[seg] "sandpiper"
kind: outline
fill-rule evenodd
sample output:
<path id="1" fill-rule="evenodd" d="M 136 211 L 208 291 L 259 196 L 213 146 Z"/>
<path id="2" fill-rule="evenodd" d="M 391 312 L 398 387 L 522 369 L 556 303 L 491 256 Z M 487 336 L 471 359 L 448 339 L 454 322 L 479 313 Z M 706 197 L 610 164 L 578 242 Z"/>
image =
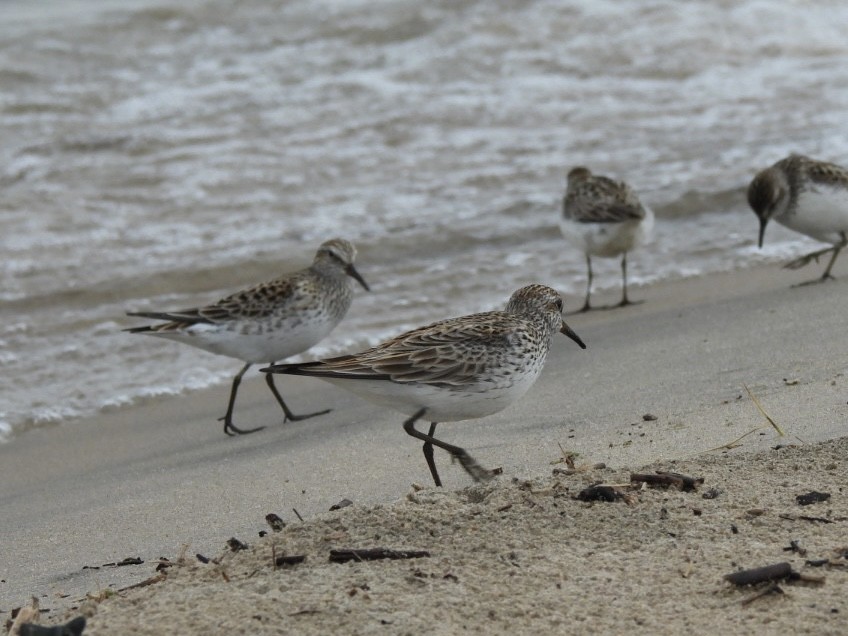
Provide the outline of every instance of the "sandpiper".
<path id="1" fill-rule="evenodd" d="M 282 373 L 317 377 L 338 385 L 367 399 L 411 416 L 402 424 L 406 433 L 425 442 L 423 448 L 425 458 L 436 486 L 442 485 L 433 456 L 433 445 L 438 446 L 455 457 L 474 480 L 479 481 L 490 479 L 493 473 L 483 468 L 462 448 L 434 438 L 437 423 L 477 418 L 499 412 L 527 392 L 542 371 L 554 334 L 560 332 L 568 336 L 584 349 L 584 343 L 562 319 L 563 302 L 559 294 L 550 287 L 536 284 L 521 288 L 512 295 L 505 310 L 474 314 L 441 321 L 407 332 L 360 353 L 313 362 L 275 365 L 262 370 L 271 373 Z M 423 417 L 431 422 L 428 434 L 415 430 L 414 423 Z"/>
<path id="2" fill-rule="evenodd" d="M 560 219 L 561 232 L 568 242 L 585 254 L 588 274 L 585 301 L 581 311 L 591 310 L 590 297 L 593 278 L 591 256 L 614 257 L 621 255 L 622 284 L 622 298 L 618 306 L 632 304 L 627 295 L 627 253 L 649 237 L 653 227 L 654 217 L 653 212 L 641 203 L 632 189 L 624 182 L 593 174 L 588 168 L 580 166 L 574 168 L 568 173 L 567 188 L 563 201 L 563 212 Z"/>
<path id="3" fill-rule="evenodd" d="M 784 267 L 791 269 L 797 269 L 829 252 L 833 254 L 822 276 L 802 284 L 818 283 L 833 278 L 830 273 L 839 252 L 848 242 L 848 169 L 835 164 L 813 159 L 797 154 L 792 154 L 756 175 L 748 187 L 747 200 L 760 222 L 759 247 L 762 247 L 766 226 L 771 219 L 791 229 L 823 242 L 830 243 L 831 247 L 816 251 L 789 262 Z"/>
<path id="4" fill-rule="evenodd" d="M 369 291 L 368 285 L 354 267 L 356 250 L 349 241 L 337 238 L 325 242 L 320 246 L 310 267 L 237 292 L 205 307 L 177 311 L 157 312 L 127 312 L 131 315 L 164 321 L 158 324 L 131 328 L 126 331 L 174 340 L 215 353 L 239 359 L 246 363 L 233 379 L 227 411 L 223 417 L 225 433 L 229 435 L 251 433 L 264 428 L 242 429 L 233 424 L 233 410 L 239 385 L 244 374 L 255 363 L 272 363 L 303 352 L 327 336 L 346 314 L 352 302 L 351 276 Z M 272 375 L 266 374 L 266 382 L 285 414 L 285 420 L 297 421 L 326 413 L 330 410 L 300 415 L 293 414 L 275 386 Z"/>

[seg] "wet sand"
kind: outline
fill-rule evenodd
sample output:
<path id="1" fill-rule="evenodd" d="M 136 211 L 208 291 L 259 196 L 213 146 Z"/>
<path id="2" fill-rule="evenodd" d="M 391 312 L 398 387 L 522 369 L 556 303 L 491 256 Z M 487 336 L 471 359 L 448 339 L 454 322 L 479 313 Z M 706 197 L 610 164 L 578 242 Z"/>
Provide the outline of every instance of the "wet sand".
<path id="1" fill-rule="evenodd" d="M 845 435 L 848 394 L 844 341 L 848 275 L 837 265 L 838 281 L 796 289 L 789 285 L 816 275 L 816 267 L 789 273 L 774 266 L 633 289 L 631 297 L 647 301 L 631 308 L 568 317 L 589 348 L 583 352 L 565 337 L 558 340 L 542 377 L 525 398 L 502 413 L 478 421 L 440 425 L 441 438 L 464 447 L 485 467 L 503 467 L 503 477 L 478 486 L 443 454 L 436 456 L 446 488 L 432 489 L 419 444 L 401 431 L 402 418 L 316 380 L 283 377 L 278 385 L 297 412 L 333 407 L 329 416 L 283 425 L 276 405 L 259 377 L 245 382 L 236 413 L 238 425 L 269 427 L 248 437 L 226 438 L 217 420 L 225 406 L 227 388 L 159 400 L 24 435 L 0 448 L 0 527 L 5 547 L 0 599 L 1 618 L 36 595 L 54 623 L 85 597 L 153 577 L 157 558 L 186 555 L 185 564 L 169 568 L 166 581 L 117 595 L 98 605 L 85 634 L 248 631 L 252 633 L 401 633 L 424 629 L 494 633 L 514 628 L 675 633 L 686 629 L 845 632 L 844 568 L 824 568 L 825 585 L 784 585 L 785 593 L 739 604 L 751 591 L 735 591 L 720 576 L 732 570 L 786 560 L 803 570 L 805 558 L 782 550 L 795 538 L 808 549 L 807 559 L 825 558 L 844 542 L 845 443 L 817 444 Z M 585 504 L 572 496 L 591 481 L 627 482 L 629 471 L 653 463 L 706 478 L 698 493 L 657 490 L 637 492 L 631 502 Z M 325 562 L 330 547 L 377 547 L 429 550 L 430 558 L 338 565 Z M 224 556 L 223 565 L 199 564 L 193 554 L 220 556 L 233 535 L 251 546 L 250 550 Z M 270 567 L 271 541 L 276 553 L 307 554 L 305 563 L 279 572 Z M 573 475 L 552 475 L 563 448 L 590 468 Z M 810 490 L 831 492 L 831 500 L 801 509 L 794 496 Z M 283 533 L 257 537 L 271 511 L 290 524 Z M 787 435 L 780 438 L 746 394 L 746 384 Z M 143 565 L 102 567 L 129 557 L 141 557 Z M 757 428 L 732 451 L 716 449 Z M 355 505 L 337 512 L 326 511 L 344 497 Z M 799 514 L 830 519 L 833 523 L 798 520 Z M 713 487 L 723 493 L 707 501 L 700 494 Z M 567 298 L 566 307 L 579 307 L 579 299 Z"/>

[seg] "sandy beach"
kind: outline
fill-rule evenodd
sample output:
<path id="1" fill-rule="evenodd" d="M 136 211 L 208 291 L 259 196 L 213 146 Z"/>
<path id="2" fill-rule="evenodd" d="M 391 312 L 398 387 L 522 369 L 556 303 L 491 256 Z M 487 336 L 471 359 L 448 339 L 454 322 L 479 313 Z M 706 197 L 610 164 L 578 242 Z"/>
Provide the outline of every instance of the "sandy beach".
<path id="1" fill-rule="evenodd" d="M 157 400 L 49 429 L 34 430 L 0 447 L 0 532 L 4 538 L 0 619 L 37 596 L 45 623 L 59 623 L 82 612 L 90 615 L 85 634 L 336 633 L 504 633 L 522 625 L 528 633 L 577 631 L 581 633 L 845 633 L 848 629 L 845 542 L 846 426 L 848 390 L 844 316 L 848 313 L 848 262 L 837 263 L 835 283 L 789 288 L 818 274 L 816 266 L 792 273 L 774 266 L 631 289 L 639 306 L 572 316 L 567 321 L 589 346 L 585 352 L 559 338 L 542 377 L 523 400 L 493 417 L 439 427 L 441 438 L 464 447 L 485 467 L 504 469 L 495 481 L 477 485 L 442 453 L 436 456 L 446 488 L 433 489 L 419 444 L 401 430 L 402 417 L 317 381 L 287 377 L 278 384 L 295 410 L 334 409 L 327 417 L 283 425 L 276 405 L 257 375 L 246 380 L 236 413 L 238 425 L 268 427 L 256 434 L 230 439 L 217 421 L 225 406 L 227 388 Z M 627 490 L 627 501 L 585 503 L 573 497 L 591 483 L 627 484 L 631 471 L 673 470 L 705 479 L 693 493 L 669 489 Z M 721 578 L 730 571 L 785 561 L 806 575 L 824 577 L 824 583 L 785 583 L 778 592 L 743 604 L 756 590 L 735 588 Z M 330 549 L 371 547 L 429 551 L 427 558 L 329 564 Z M 159 557 L 175 562 L 156 583 L 125 591 L 116 591 L 155 576 Z M 800 507 L 795 497 L 810 491 L 831 493 L 825 502 Z M 271 555 L 306 555 L 302 564 L 273 568 Z M 271 533 L 263 518 L 275 512 L 288 524 L 282 533 Z M 786 434 L 781 437 L 752 402 L 745 385 Z M 575 454 L 576 473 L 564 473 L 563 452 Z M 233 553 L 225 545 L 234 536 L 250 547 Z M 353 505 L 332 513 L 328 508 L 346 497 Z M 805 566 L 805 560 L 833 559 L 832 565 Z M 106 566 L 138 556 L 141 565 Z M 580 299 L 568 297 L 565 309 L 578 308 Z M 198 553 L 219 561 L 203 564 L 194 557 Z M 806 554 L 786 550 L 794 539 Z"/>

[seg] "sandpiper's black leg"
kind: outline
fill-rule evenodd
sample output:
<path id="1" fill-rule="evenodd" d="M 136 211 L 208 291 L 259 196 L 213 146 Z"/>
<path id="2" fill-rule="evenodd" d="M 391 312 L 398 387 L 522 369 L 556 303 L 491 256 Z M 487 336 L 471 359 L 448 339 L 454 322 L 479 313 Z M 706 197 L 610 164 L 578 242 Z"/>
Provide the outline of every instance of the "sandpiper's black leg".
<path id="1" fill-rule="evenodd" d="M 787 269 L 799 269 L 814 260 L 818 262 L 818 258 L 830 252 L 833 253 L 829 262 L 824 272 L 820 278 L 815 279 L 794 285 L 794 287 L 800 287 L 815 284 L 834 279 L 830 273 L 837 257 L 842 248 L 848 245 L 848 238 L 847 240 L 844 232 L 842 235 L 843 241 L 831 247 L 816 251 L 793 260 L 783 266 Z"/>
<path id="2" fill-rule="evenodd" d="M 243 376 L 253 363 L 246 363 L 244 367 L 237 373 L 233 380 L 227 411 L 224 417 L 218 419 L 224 421 L 224 431 L 226 435 L 233 436 L 239 434 L 248 434 L 260 430 L 265 427 L 259 427 L 251 429 L 241 429 L 235 426 L 232 421 L 234 406 L 239 385 Z"/>
<path id="3" fill-rule="evenodd" d="M 436 486 L 441 488 L 442 484 L 435 465 L 433 446 L 431 442 L 425 442 L 423 446 L 423 452 L 427 463 L 433 477 Z M 432 421 L 428 434 L 431 438 L 434 435 L 437 423 Z"/>
<path id="4" fill-rule="evenodd" d="M 408 434 L 429 444 L 437 446 L 445 450 L 458 460 L 462 466 L 475 481 L 485 481 L 492 478 L 492 473 L 479 465 L 465 450 L 460 447 L 449 444 L 416 430 L 414 425 L 417 420 L 424 416 L 426 409 L 422 408 L 404 422 L 403 427 Z M 428 463 L 435 483 L 439 487 L 441 483 L 435 467 L 435 463 L 428 459 Z M 431 432 L 435 432 L 435 423 L 431 423 Z M 426 443 L 425 445 L 425 459 L 427 458 Z"/>
<path id="5" fill-rule="evenodd" d="M 586 256 L 587 270 L 587 284 L 584 305 L 579 312 L 586 312 L 591 309 L 590 300 L 591 290 L 593 279 L 593 275 L 590 256 L 587 252 Z"/>
<path id="6" fill-rule="evenodd" d="M 624 252 L 622 256 L 621 264 L 622 276 L 622 298 L 618 306 L 625 306 L 631 304 L 628 298 L 627 293 L 627 271 L 626 252 Z"/>
<path id="7" fill-rule="evenodd" d="M 265 376 L 267 385 L 284 411 L 285 417 L 284 421 L 301 421 L 312 417 L 329 413 L 331 409 L 327 409 L 322 411 L 306 414 L 296 415 L 288 408 L 279 392 L 275 386 L 272 373 L 266 373 Z"/>

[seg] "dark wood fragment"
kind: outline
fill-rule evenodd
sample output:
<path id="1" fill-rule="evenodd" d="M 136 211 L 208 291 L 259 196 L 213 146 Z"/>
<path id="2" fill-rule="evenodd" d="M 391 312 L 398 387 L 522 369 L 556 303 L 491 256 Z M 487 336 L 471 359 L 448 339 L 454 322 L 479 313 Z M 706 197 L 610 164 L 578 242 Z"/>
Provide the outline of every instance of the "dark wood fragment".
<path id="1" fill-rule="evenodd" d="M 292 510 L 297 517 L 302 523 L 303 519 L 299 512 L 294 508 L 292 508 Z"/>
<path id="2" fill-rule="evenodd" d="M 817 491 L 812 491 L 808 493 L 796 496 L 796 501 L 799 505 L 804 506 L 826 501 L 831 497 L 830 493 L 819 492 Z"/>
<path id="3" fill-rule="evenodd" d="M 342 509 L 349 506 L 353 505 L 352 501 L 346 498 L 344 498 L 336 504 L 332 505 L 329 509 L 329 511 L 334 511 Z"/>
<path id="4" fill-rule="evenodd" d="M 806 560 L 805 565 L 812 567 L 820 567 L 830 564 L 830 559 L 826 559 Z"/>
<path id="5" fill-rule="evenodd" d="M 197 552 L 196 556 L 197 560 L 202 563 L 207 564 L 211 561 L 209 558 Z"/>
<path id="6" fill-rule="evenodd" d="M 657 416 L 650 413 L 647 413 L 642 416 L 643 421 L 655 421 L 659 418 Z"/>
<path id="7" fill-rule="evenodd" d="M 821 517 L 809 516 L 803 515 L 799 515 L 798 519 L 807 521 L 811 522 L 822 523 L 833 523 L 833 520 Z"/>
<path id="8" fill-rule="evenodd" d="M 306 559 L 306 555 L 285 555 L 276 557 L 275 561 L 275 565 L 278 567 L 295 565 L 301 563 Z"/>
<path id="9" fill-rule="evenodd" d="M 577 494 L 576 499 L 583 501 L 600 501 L 613 502 L 624 497 L 622 492 L 615 487 L 601 484 L 596 484 L 583 489 Z"/>
<path id="10" fill-rule="evenodd" d="M 139 565 L 145 563 L 142 559 L 138 557 L 127 557 L 121 561 L 114 564 L 117 567 L 131 565 Z"/>
<path id="11" fill-rule="evenodd" d="M 429 551 L 424 551 L 394 550 L 386 548 L 368 548 L 366 549 L 349 549 L 331 550 L 329 558 L 330 562 L 339 563 L 343 563 L 354 560 L 357 561 L 387 559 L 407 559 L 429 557 L 430 555 Z"/>
<path id="12" fill-rule="evenodd" d="M 724 579 L 737 586 L 748 585 L 769 581 L 776 581 L 785 579 L 790 577 L 793 573 L 791 566 L 787 561 L 775 564 L 746 570 L 742 570 L 725 575 Z"/>

